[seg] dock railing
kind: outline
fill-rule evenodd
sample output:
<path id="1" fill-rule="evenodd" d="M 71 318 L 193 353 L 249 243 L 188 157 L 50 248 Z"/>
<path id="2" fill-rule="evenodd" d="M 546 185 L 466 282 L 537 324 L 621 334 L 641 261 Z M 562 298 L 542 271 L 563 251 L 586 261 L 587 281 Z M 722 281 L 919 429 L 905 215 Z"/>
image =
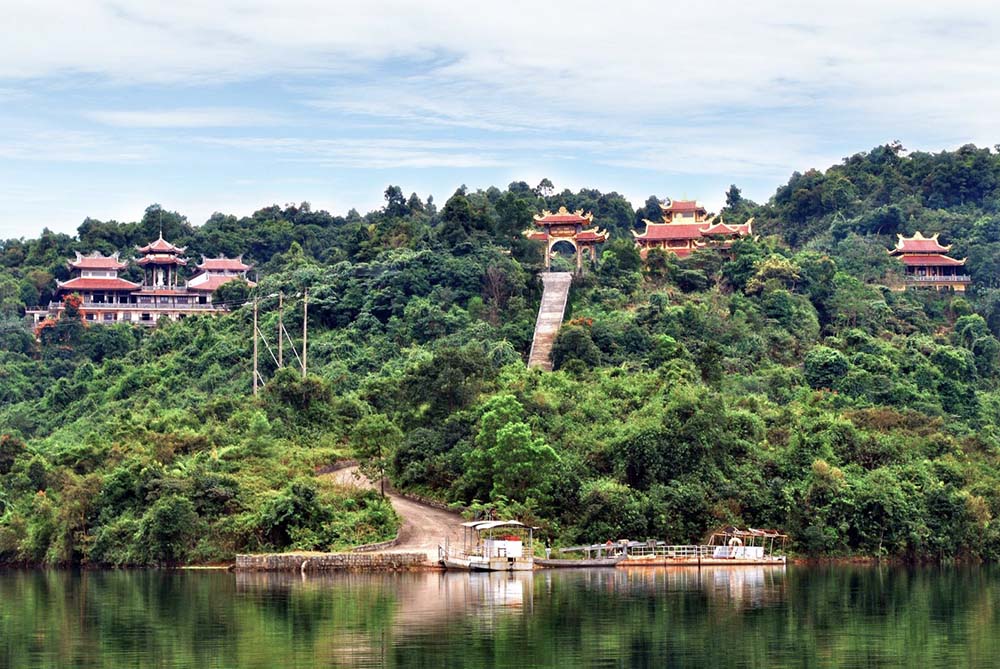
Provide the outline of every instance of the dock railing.
<path id="1" fill-rule="evenodd" d="M 628 555 L 635 558 L 695 559 L 712 557 L 715 547 L 707 545 L 654 545 L 645 544 L 636 546 L 629 546 Z"/>

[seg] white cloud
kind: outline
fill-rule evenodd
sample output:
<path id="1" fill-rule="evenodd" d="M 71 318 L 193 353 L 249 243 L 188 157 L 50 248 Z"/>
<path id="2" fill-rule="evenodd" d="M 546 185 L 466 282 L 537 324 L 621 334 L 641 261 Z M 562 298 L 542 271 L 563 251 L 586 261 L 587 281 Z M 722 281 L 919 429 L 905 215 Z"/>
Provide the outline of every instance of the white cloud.
<path id="1" fill-rule="evenodd" d="M 120 139 L 103 134 L 82 131 L 43 129 L 23 129 L 17 132 L 8 132 L 6 137 L 0 138 L 0 158 L 11 160 L 64 162 L 73 163 L 129 163 L 148 162 L 157 154 L 157 148 L 150 143 L 134 142 L 124 142 Z"/>
<path id="2" fill-rule="evenodd" d="M 665 181 L 682 174 L 781 180 L 794 169 L 818 168 L 879 142 L 900 138 L 908 147 L 937 150 L 971 141 L 992 145 L 1000 141 L 1000 90 L 992 84 L 1000 53 L 1000 5 L 977 0 L 944 3 L 846 0 L 824 8 L 792 0 L 680 2 L 568 0 L 470 4 L 443 0 L 372 0 L 362 3 L 321 0 L 177 0 L 167 3 L 125 3 L 115 0 L 7 0 L 0 32 L 0 100 L 33 119 L 25 128 L 0 119 L 0 156 L 8 160 L 123 163 L 188 156 L 209 175 L 211 159 L 225 160 L 219 171 L 238 172 L 244 159 L 300 164 L 323 175 L 359 169 L 392 171 L 486 169 L 520 174 L 553 173 L 549 166 L 565 164 L 568 174 L 611 167 L 634 177 L 638 169 Z M 60 116 L 35 99 L 61 102 L 60 91 L 84 92 L 84 102 Z M 219 137 L 193 137 L 163 129 L 220 129 Z M 108 127 L 85 132 L 73 125 L 82 116 Z M 457 173 L 446 178 L 457 184 L 468 179 Z M 367 193 L 355 179 L 347 188 Z M 633 188 L 624 177 L 619 190 Z"/>
<path id="3" fill-rule="evenodd" d="M 374 169 L 433 168 L 472 168 L 501 166 L 505 163 L 498 155 L 476 150 L 476 146 L 457 141 L 390 139 L 386 138 L 364 139 L 324 139 L 289 137 L 276 138 L 260 137 L 225 138 L 203 137 L 198 140 L 203 144 L 271 153 L 293 160 L 302 161 L 329 166 Z"/>
<path id="4" fill-rule="evenodd" d="M 85 112 L 84 116 L 100 123 L 113 126 L 139 128 L 193 128 L 216 127 L 257 126 L 276 124 L 281 119 L 278 115 L 251 109 L 225 108 L 177 108 L 158 110 L 98 110 Z"/>
<path id="5" fill-rule="evenodd" d="M 887 86 L 917 92 L 929 88 L 946 94 L 968 85 L 967 77 L 957 77 L 975 63 L 990 67 L 1000 59 L 1000 44 L 991 38 L 999 19 L 996 5 L 984 2 L 923 3 L 846 1 L 827 13 L 801 2 L 653 3 L 625 0 L 612 7 L 602 2 L 507 3 L 473 11 L 464 3 L 426 0 L 418 5 L 400 0 L 362 3 L 303 1 L 265 2 L 180 0 L 169 3 L 117 3 L 94 0 L 16 0 L 6 6 L 4 38 L 0 43 L 0 78 L 32 78 L 84 71 L 115 80 L 181 83 L 245 80 L 277 74 L 369 72 L 370 64 L 394 59 L 408 63 L 414 84 L 428 88 L 455 82 L 488 87 L 514 107 L 526 102 L 567 113 L 670 114 L 719 105 L 783 105 L 803 103 L 833 87 L 873 94 Z"/>

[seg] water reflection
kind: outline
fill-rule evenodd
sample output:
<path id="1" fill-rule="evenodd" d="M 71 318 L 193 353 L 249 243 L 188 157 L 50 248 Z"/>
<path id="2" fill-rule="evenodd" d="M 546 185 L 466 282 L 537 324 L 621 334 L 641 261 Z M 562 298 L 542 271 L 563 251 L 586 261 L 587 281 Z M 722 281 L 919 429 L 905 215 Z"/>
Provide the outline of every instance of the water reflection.
<path id="1" fill-rule="evenodd" d="M 1000 573 L 992 569 L 814 569 L 735 567 L 558 570 L 509 574 L 426 573 L 380 575 L 344 574 L 313 576 L 262 574 L 127 572 L 73 574 L 62 572 L 0 572 L 0 667 L 247 667 L 428 666 L 443 667 L 603 665 L 614 666 L 680 665 L 769 667 L 911 665 L 992 666 L 1000 648 Z"/>

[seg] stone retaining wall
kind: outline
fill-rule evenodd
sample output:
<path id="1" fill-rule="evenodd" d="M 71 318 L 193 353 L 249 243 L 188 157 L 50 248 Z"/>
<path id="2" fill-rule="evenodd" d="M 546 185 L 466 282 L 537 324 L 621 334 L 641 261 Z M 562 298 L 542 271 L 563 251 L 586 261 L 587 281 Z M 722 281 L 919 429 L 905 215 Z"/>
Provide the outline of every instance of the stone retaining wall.
<path id="1" fill-rule="evenodd" d="M 399 541 L 399 530 L 393 539 L 382 542 L 367 544 L 352 548 L 351 551 L 357 553 L 381 551 L 391 548 L 397 545 Z"/>
<path id="2" fill-rule="evenodd" d="M 349 467 L 355 466 L 359 463 L 353 459 L 348 459 L 344 460 L 340 460 L 328 465 L 322 465 L 315 468 L 315 474 L 320 475 L 332 473 Z"/>
<path id="3" fill-rule="evenodd" d="M 467 509 L 463 506 L 454 507 L 444 502 L 408 492 L 402 492 L 392 486 L 390 482 L 386 478 L 386 490 L 391 492 L 396 495 L 423 505 L 428 506 L 442 510 L 457 513 L 461 513 Z"/>
<path id="4" fill-rule="evenodd" d="M 305 572 L 342 570 L 363 571 L 400 571 L 427 565 L 427 556 L 423 553 L 333 553 L 299 554 L 281 554 L 236 555 L 235 567 L 236 571 L 272 571 Z"/>

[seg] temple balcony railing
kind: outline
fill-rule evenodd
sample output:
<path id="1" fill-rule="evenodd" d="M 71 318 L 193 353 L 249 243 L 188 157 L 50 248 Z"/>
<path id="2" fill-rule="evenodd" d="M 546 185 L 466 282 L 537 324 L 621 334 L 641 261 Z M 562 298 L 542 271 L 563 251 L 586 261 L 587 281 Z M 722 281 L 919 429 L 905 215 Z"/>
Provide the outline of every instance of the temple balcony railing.
<path id="1" fill-rule="evenodd" d="M 944 283 L 971 283 L 971 276 L 965 275 L 925 276 L 907 275 L 905 280 L 915 282 Z"/>
<path id="2" fill-rule="evenodd" d="M 85 311 L 90 310 L 124 310 L 147 311 L 177 311 L 181 310 L 188 311 L 224 311 L 228 308 L 223 305 L 216 305 L 209 303 L 151 303 L 147 304 L 141 303 L 91 302 L 83 302 L 80 308 Z M 48 309 L 52 311 L 60 309 L 64 306 L 62 302 L 49 302 Z"/>

